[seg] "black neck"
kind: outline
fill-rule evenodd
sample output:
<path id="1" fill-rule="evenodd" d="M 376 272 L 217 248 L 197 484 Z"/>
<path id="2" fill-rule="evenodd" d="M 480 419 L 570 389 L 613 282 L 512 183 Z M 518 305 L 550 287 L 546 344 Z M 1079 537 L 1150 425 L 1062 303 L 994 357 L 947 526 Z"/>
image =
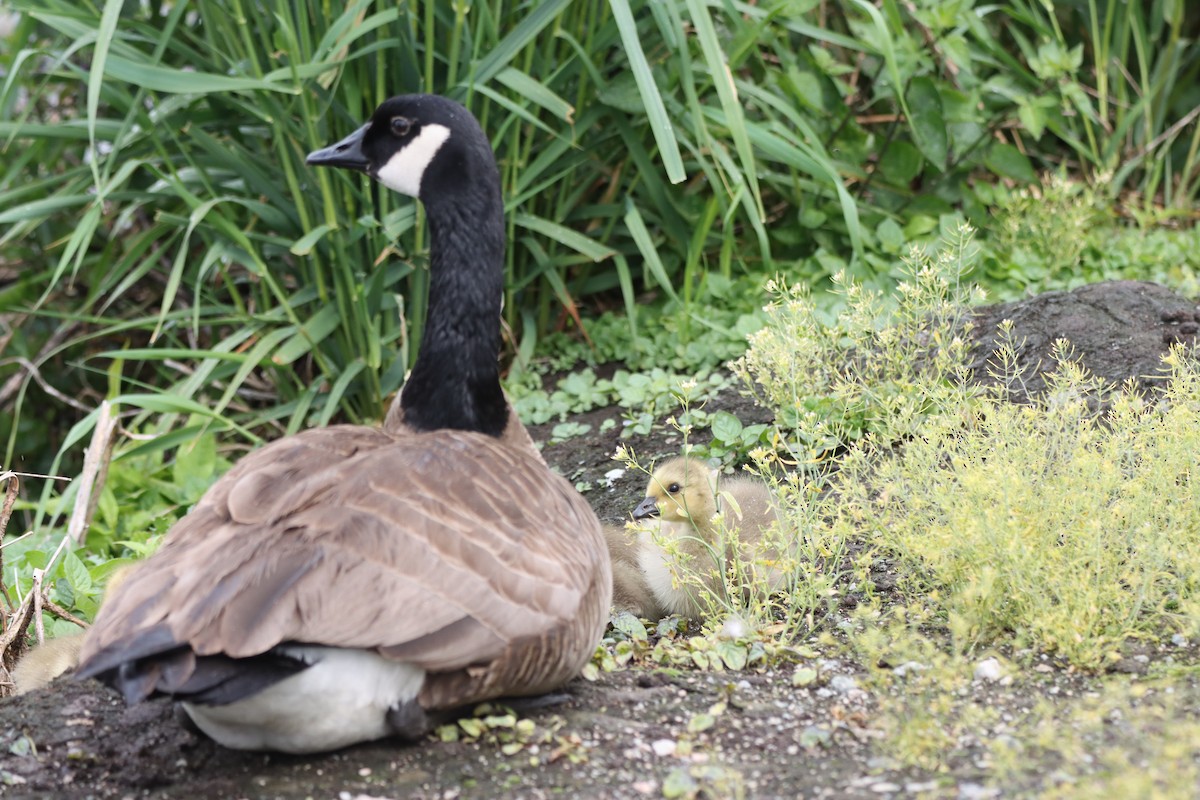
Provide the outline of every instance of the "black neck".
<path id="1" fill-rule="evenodd" d="M 451 429 L 472 430 L 499 437 L 507 423 L 508 409 L 499 381 L 499 320 L 503 287 L 504 224 L 502 200 L 498 181 L 485 192 L 457 193 L 425 202 L 431 237 L 429 291 L 427 321 L 418 357 L 399 398 L 406 425 L 417 430 Z"/>

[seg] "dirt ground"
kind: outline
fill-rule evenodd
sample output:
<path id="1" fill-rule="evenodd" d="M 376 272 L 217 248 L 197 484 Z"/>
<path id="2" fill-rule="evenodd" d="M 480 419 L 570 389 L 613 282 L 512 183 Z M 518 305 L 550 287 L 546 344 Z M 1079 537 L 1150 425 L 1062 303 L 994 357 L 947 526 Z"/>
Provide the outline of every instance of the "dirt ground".
<path id="1" fill-rule="evenodd" d="M 805 686 L 792 686 L 793 665 L 726 673 L 637 669 L 601 674 L 595 682 L 576 679 L 558 704 L 522 713 L 537 726 L 520 748 L 487 738 L 474 742 L 373 743 L 322 756 L 295 757 L 227 751 L 179 725 L 169 702 L 159 701 L 126 708 L 115 694 L 95 683 L 60 680 L 43 691 L 0 702 L 0 796 L 7 798 L 432 798 L 618 798 L 651 797 L 853 798 L 906 796 L 980 798 L 1036 793 L 1037 782 L 987 788 L 980 763 L 966 756 L 947 773 L 899 769 L 879 751 L 880 732 L 873 723 L 876 699 L 858 686 L 856 665 L 819 655 L 812 662 L 820 677 Z M 984 380 L 996 320 L 1013 318 L 1024 364 L 1045 361 L 1054 338 L 1068 337 L 1085 364 L 1114 383 L 1132 376 L 1147 388 L 1161 383 L 1159 360 L 1171 341 L 1194 341 L 1200 319 L 1197 304 L 1150 284 L 1119 281 L 980 310 L 975 371 Z M 660 430 L 640 439 L 620 440 L 620 410 L 602 409 L 583 416 L 593 433 L 544 447 L 546 459 L 566 476 L 601 488 L 619 442 L 630 444 L 644 461 L 678 452 L 680 441 Z M 1020 714 L 1038 697 L 1088 693 L 1091 679 L 1051 666 L 1011 690 L 977 680 L 970 691 L 1007 714 Z M 603 520 L 620 520 L 640 499 L 645 478 L 628 473 L 587 496 Z M 747 422 L 767 420 L 770 415 L 730 389 L 708 408 L 729 410 Z M 1192 679 L 1180 680 L 1179 695 L 1194 715 L 1200 695 Z M 1123 666 L 1136 673 L 1161 655 L 1152 650 Z M 708 728 L 695 720 L 724 702 Z M 550 425 L 533 430 L 535 439 L 547 440 Z M 605 418 L 616 418 L 617 427 L 600 433 Z"/>

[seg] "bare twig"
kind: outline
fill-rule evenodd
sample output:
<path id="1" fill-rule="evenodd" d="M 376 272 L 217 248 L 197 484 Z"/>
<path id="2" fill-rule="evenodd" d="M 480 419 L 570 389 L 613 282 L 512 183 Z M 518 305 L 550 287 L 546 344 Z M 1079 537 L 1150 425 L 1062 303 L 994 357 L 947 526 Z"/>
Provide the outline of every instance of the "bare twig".
<path id="1" fill-rule="evenodd" d="M 11 670 L 26 650 L 25 636 L 34 611 L 33 593 L 29 593 L 17 610 L 8 620 L 8 626 L 0 637 L 0 664 L 7 670 Z"/>
<path id="2" fill-rule="evenodd" d="M 91 627 L 87 622 L 77 617 L 51 600 L 47 594 L 43 591 L 41 600 L 42 606 L 60 618 L 70 622 L 84 629 Z"/>
<path id="3" fill-rule="evenodd" d="M 39 352 L 35 360 L 40 363 L 70 335 L 74 332 L 77 326 L 76 324 L 67 324 L 55 330 L 48 338 Z M 9 378 L 0 389 L 0 406 L 4 405 L 19 388 L 24 378 L 20 372 Z M 21 359 L 25 364 L 29 364 L 33 375 L 41 382 L 39 369 L 25 359 Z"/>
<path id="4" fill-rule="evenodd" d="M 16 363 L 32 376 L 45 392 L 61 402 L 86 413 L 91 411 L 86 405 L 71 397 L 61 392 L 51 385 L 43 378 L 37 365 L 23 357 L 15 357 L 0 363 L 7 364 Z M 4 401 L 20 383 L 21 375 L 20 372 L 12 377 L 0 392 L 0 404 Z M 12 391 L 8 390 L 12 387 Z"/>
<path id="5" fill-rule="evenodd" d="M 30 530 L 17 537 L 4 542 L 0 544 L 0 550 L 11 545 L 15 544 L 32 535 L 33 531 Z"/>
<path id="6" fill-rule="evenodd" d="M 940 46 L 937 39 L 932 32 L 920 19 L 917 7 L 911 0 L 905 0 L 903 4 L 908 11 L 911 18 L 921 34 L 926 46 L 935 57 L 938 64 L 942 67 L 947 79 L 955 89 L 962 90 L 958 80 L 959 67 L 948 57 Z"/>
<path id="7" fill-rule="evenodd" d="M 1128 160 L 1137 160 L 1150 153 L 1166 141 L 1174 136 L 1180 131 L 1195 120 L 1200 114 L 1200 106 L 1198 106 L 1178 120 L 1149 143 L 1139 152 L 1130 157 Z"/>
<path id="8" fill-rule="evenodd" d="M 0 511 L 0 545 L 2 544 L 8 526 L 19 488 L 19 481 L 15 473 L 7 471 L 0 474 L 0 478 L 6 482 L 6 496 Z M 0 546 L 0 594 L 5 600 L 8 605 L 8 599 L 3 580 L 3 547 Z"/>
<path id="9" fill-rule="evenodd" d="M 116 419 L 109 401 L 103 401 L 91 441 L 85 452 L 84 464 L 79 480 L 74 506 L 68 526 L 68 538 L 77 545 L 82 545 L 85 538 L 105 481 L 111 457 Z"/>
<path id="10" fill-rule="evenodd" d="M 38 645 L 44 644 L 45 638 L 44 622 L 42 617 L 43 595 L 42 587 L 44 576 L 44 571 L 35 569 L 33 573 L 33 586 L 30 595 L 33 607 L 33 619 L 36 635 L 36 640 Z"/>
<path id="11" fill-rule="evenodd" d="M 45 635 L 42 611 L 45 607 L 58 616 L 86 628 L 85 623 L 50 600 L 42 588 L 44 576 L 51 573 L 56 563 L 69 543 L 81 540 L 86 532 L 104 481 L 110 461 L 116 417 L 110 404 L 106 400 L 101 405 L 95 429 L 85 456 L 85 462 L 67 531 L 48 560 L 44 570 L 33 570 L 33 586 L 14 612 L 7 616 L 6 625 L 0 637 L 0 678 L 15 665 L 27 648 L 26 639 L 30 624 L 35 626 L 37 643 L 43 643 Z M 8 481 L 8 497 L 0 511 L 0 539 L 6 527 L 17 492 L 17 472 L 1 472 L 0 479 Z M 11 688 L 0 680 L 0 697 Z M 0 591 L 7 594 L 0 579 Z M 63 479 L 58 476 L 39 476 L 48 478 Z M 0 578 L 3 573 L 0 561 Z"/>

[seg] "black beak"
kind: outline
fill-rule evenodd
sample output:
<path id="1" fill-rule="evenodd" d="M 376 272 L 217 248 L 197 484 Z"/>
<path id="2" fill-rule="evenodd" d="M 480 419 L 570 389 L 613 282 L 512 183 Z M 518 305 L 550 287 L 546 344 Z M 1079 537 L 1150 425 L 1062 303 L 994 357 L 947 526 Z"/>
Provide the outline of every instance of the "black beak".
<path id="1" fill-rule="evenodd" d="M 633 517 L 636 519 L 644 519 L 650 517 L 654 517 L 659 515 L 659 509 L 656 498 L 651 496 L 646 496 L 633 511 Z"/>
<path id="2" fill-rule="evenodd" d="M 362 150 L 362 142 L 369 125 L 363 126 L 337 143 L 311 153 L 306 157 L 306 164 L 315 165 L 347 168 L 366 172 L 369 166 L 369 162 Z"/>

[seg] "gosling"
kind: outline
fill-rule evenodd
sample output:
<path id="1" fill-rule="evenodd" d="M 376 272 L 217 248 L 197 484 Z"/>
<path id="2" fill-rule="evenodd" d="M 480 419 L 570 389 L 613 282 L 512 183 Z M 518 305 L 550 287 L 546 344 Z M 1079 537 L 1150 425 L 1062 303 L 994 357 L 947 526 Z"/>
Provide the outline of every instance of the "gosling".
<path id="1" fill-rule="evenodd" d="M 27 651 L 11 672 L 14 687 L 14 696 L 21 695 L 43 688 L 60 676 L 73 671 L 78 665 L 85 631 L 80 631 L 48 639 Z M 130 565 L 123 565 L 110 572 L 105 590 L 105 597 L 116 588 L 128 576 Z"/>
<path id="2" fill-rule="evenodd" d="M 704 611 L 694 584 L 680 580 L 680 575 L 694 574 L 711 594 L 719 596 L 724 592 L 721 556 L 732 557 L 732 550 L 722 552 L 722 529 L 736 531 L 743 561 L 752 565 L 749 579 L 774 591 L 782 585 L 785 574 L 773 565 L 779 558 L 775 548 L 763 544 L 764 534 L 782 522 L 776 498 L 763 482 L 747 477 L 722 477 L 697 458 L 676 457 L 660 465 L 650 476 L 646 496 L 633 512 L 635 520 L 655 519 L 657 524 L 640 533 L 636 552 L 639 574 L 655 603 L 642 605 L 643 616 L 678 614 L 693 620 L 701 619 Z M 638 596 L 626 586 L 620 590 L 627 596 Z"/>
<path id="3" fill-rule="evenodd" d="M 636 532 L 623 527 L 606 524 L 602 526 L 611 561 L 613 586 L 612 605 L 614 613 L 628 612 L 640 618 L 657 619 L 666 615 L 655 596 L 639 563 L 640 542 Z"/>

